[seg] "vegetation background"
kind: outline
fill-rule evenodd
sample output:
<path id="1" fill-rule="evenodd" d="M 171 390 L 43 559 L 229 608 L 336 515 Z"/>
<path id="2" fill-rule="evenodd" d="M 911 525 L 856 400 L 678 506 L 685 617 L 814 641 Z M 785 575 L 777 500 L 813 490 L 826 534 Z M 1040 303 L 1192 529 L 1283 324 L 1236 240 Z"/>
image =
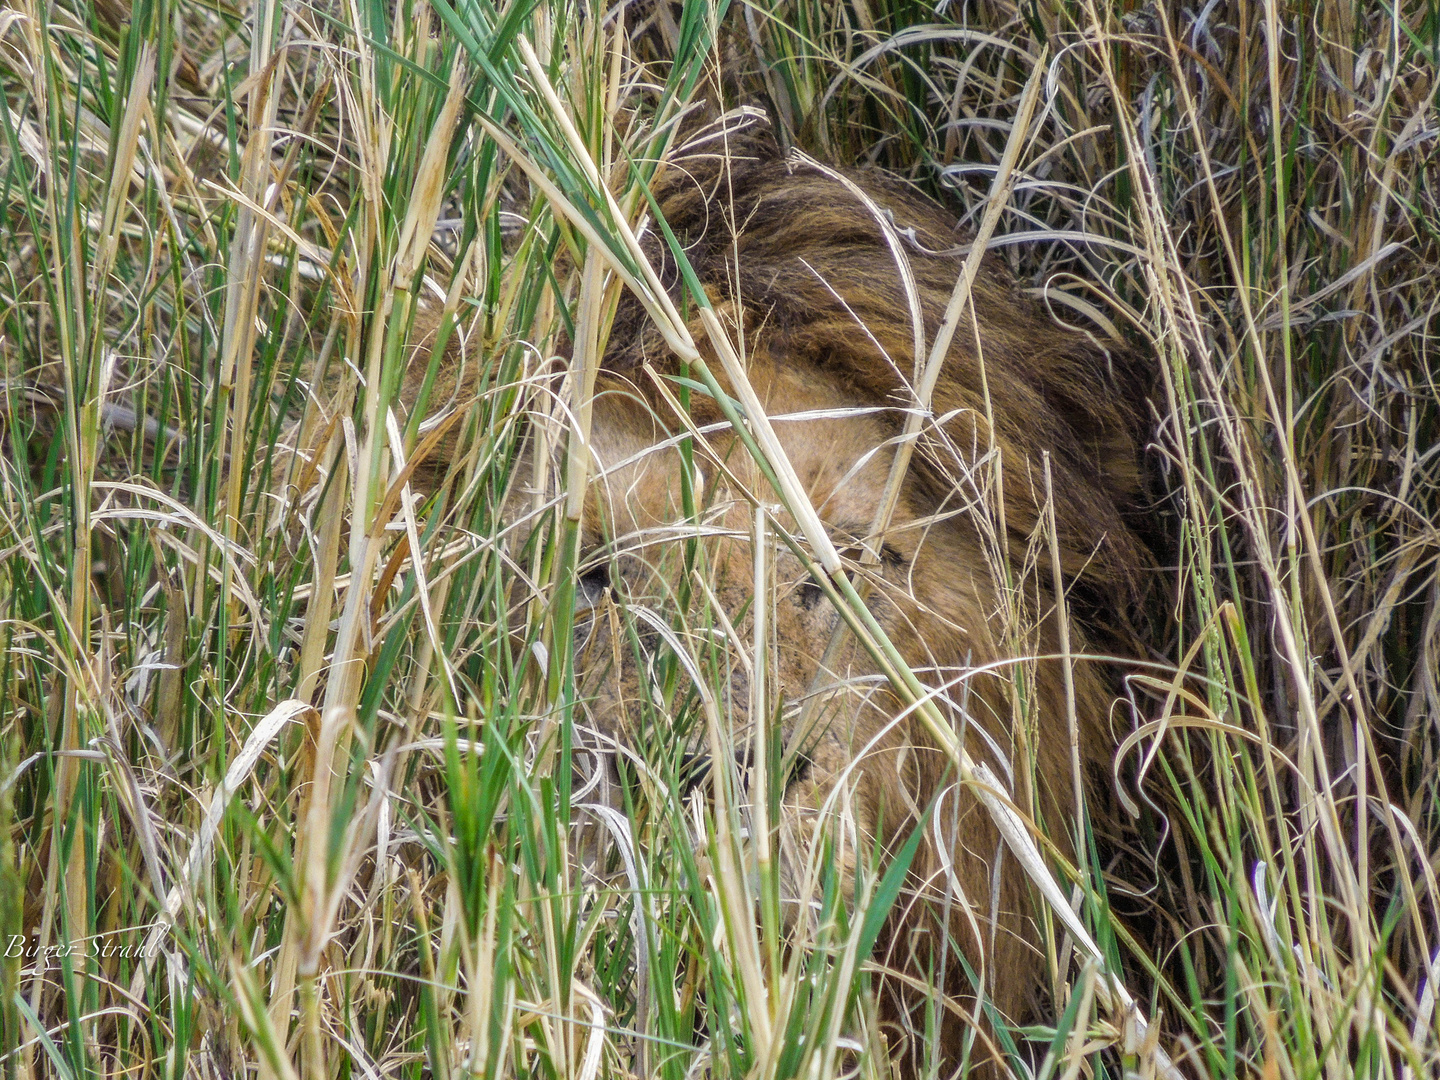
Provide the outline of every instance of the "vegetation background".
<path id="1" fill-rule="evenodd" d="M 1439 8 L 1433 0 L 1164 0 L 633 2 L 98 0 L 18 1 L 1 12 L 0 277 L 0 605 L 0 1071 L 6 1076 L 888 1076 L 865 945 L 892 894 L 881 876 L 838 898 L 821 864 L 813 910 L 782 949 L 767 900 L 774 888 L 734 813 L 684 784 L 686 738 L 654 740 L 625 813 L 592 811 L 572 781 L 566 599 L 577 569 L 564 507 L 543 506 L 534 544 L 502 559 L 496 511 L 525 428 L 563 448 L 586 385 L 559 345 L 603 330 L 604 304 L 577 305 L 585 275 L 641 274 L 624 236 L 647 209 L 642 187 L 687 107 L 765 108 L 791 144 L 831 163 L 890 169 L 946 202 L 971 230 L 995 207 L 994 251 L 1065 320 L 1139 343 L 1155 357 L 1155 456 L 1172 550 L 1164 640 L 1130 682 L 1135 717 L 1117 715 L 1116 802 L 1079 906 L 1103 965 L 1054 924 L 1053 1028 L 996 1031 L 1017 1072 L 1049 1077 L 1175 1068 L 1195 1077 L 1429 1077 L 1440 1071 L 1437 753 L 1440 749 L 1440 395 L 1436 365 Z M 404 487 L 401 463 L 437 445 L 415 418 L 391 412 L 422 296 L 483 378 L 479 401 L 452 419 L 454 482 L 428 503 Z M 1153 1022 L 1146 1040 L 1112 1006 L 1121 985 Z M 508 635 L 518 581 L 527 637 Z"/>

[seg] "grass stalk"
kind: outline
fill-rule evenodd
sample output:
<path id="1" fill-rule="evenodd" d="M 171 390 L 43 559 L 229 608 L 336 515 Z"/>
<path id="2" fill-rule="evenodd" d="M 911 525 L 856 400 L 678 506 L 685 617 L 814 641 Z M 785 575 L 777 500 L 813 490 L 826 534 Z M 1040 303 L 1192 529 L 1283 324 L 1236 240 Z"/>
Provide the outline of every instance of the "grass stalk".
<path id="1" fill-rule="evenodd" d="M 138 4 L 132 12 L 62 0 L 0 14 L 0 267 L 0 633 L 0 936 L 0 1068 L 7 1076 L 296 1075 L 884 1075 L 894 1062 L 878 1024 L 871 946 L 901 880 L 854 845 L 852 810 L 836 795 L 834 834 L 798 854 L 801 897 L 782 896 L 780 806 L 790 768 L 774 661 L 779 543 L 801 559 L 843 618 L 828 661 L 851 633 L 993 815 L 1074 949 L 1056 948 L 1054 1028 L 979 1030 L 1005 1052 L 1029 1039 L 1043 1080 L 1177 1065 L 1198 1075 L 1407 1079 L 1436 1072 L 1437 615 L 1440 405 L 1433 352 L 1440 250 L 1432 166 L 1440 24 L 1428 2 L 900 5 L 879 2 L 641 5 L 402 0 L 387 6 Z M 663 231 L 647 192 L 688 112 L 738 103 L 767 109 L 798 157 L 838 178 L 877 163 L 954 208 L 968 243 L 945 320 L 927 332 L 913 300 L 907 417 L 861 563 L 873 563 L 929 417 L 933 382 L 987 262 L 1102 344 L 1121 337 L 1155 356 L 1155 468 L 1165 611 L 1114 724 L 1116 802 L 1077 791 L 1079 906 L 1041 860 L 1030 763 L 1020 754 L 1013 788 L 964 755 L 930 686 L 883 634 L 783 451 L 746 371 L 747 350 L 690 274 L 676 296 L 645 258 L 644 229 Z M 752 511 L 754 596 L 749 633 L 719 604 L 705 550 L 716 485 L 683 476 L 674 610 L 604 609 L 625 648 L 661 634 L 657 701 L 641 702 L 616 804 L 585 787 L 574 599 L 595 475 L 594 400 L 610 320 L 629 289 L 693 381 L 663 386 L 685 470 L 720 441 L 687 414 L 702 385 L 727 414 L 768 493 Z M 1004 600 L 990 631 L 1022 652 L 1051 593 L 1064 664 L 1085 664 L 1083 575 L 1066 580 L 1043 522 L 1025 553 L 995 504 L 1017 463 L 996 461 L 973 485 Z M 410 336 L 432 322 L 469 365 L 459 394 L 442 366 L 410 369 Z M 1019 656 L 1012 674 L 1017 732 L 1034 725 L 1034 657 Z M 608 538 L 636 557 L 672 558 L 650 535 Z M 728 699 L 729 666 L 750 673 L 749 702 Z M 694 753 L 726 764 L 691 791 Z M 881 220 L 903 281 L 908 239 Z M 840 896 L 836 866 L 857 863 L 856 896 Z"/>

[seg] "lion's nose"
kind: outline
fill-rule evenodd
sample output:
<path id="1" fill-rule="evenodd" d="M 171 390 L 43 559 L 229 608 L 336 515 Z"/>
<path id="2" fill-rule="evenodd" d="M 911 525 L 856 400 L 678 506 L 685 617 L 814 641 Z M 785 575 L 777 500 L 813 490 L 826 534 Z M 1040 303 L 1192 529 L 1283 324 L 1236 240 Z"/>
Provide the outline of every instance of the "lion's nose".
<path id="1" fill-rule="evenodd" d="M 604 600 L 612 584 L 609 565 L 599 565 L 580 574 L 577 579 L 575 598 L 576 612 L 589 611 L 598 607 Z"/>

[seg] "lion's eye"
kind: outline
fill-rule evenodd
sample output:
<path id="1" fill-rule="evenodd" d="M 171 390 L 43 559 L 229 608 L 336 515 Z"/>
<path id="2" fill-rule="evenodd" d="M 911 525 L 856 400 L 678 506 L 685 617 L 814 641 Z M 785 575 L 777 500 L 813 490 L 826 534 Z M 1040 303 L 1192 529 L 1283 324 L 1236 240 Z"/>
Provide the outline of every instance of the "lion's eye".
<path id="1" fill-rule="evenodd" d="M 815 582 L 807 577 L 799 583 L 797 592 L 801 605 L 807 610 L 814 610 L 824 598 L 824 590 Z"/>
<path id="2" fill-rule="evenodd" d="M 611 585 L 611 572 L 608 564 L 601 564 L 581 573 L 577 579 L 576 596 L 576 610 L 589 610 L 599 605 L 604 598 Z"/>
<path id="3" fill-rule="evenodd" d="M 880 563 L 890 569 L 897 569 L 903 567 L 907 564 L 907 559 L 897 548 L 888 543 L 884 543 L 879 550 Z M 858 542 L 837 549 L 842 558 L 848 563 L 858 564 L 863 562 L 866 554 L 866 548 Z"/>

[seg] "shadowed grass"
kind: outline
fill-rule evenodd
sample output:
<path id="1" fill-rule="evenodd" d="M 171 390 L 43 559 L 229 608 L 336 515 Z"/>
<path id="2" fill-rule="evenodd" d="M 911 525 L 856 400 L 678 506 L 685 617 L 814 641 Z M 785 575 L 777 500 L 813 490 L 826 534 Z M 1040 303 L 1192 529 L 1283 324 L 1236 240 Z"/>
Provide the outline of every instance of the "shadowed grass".
<path id="1" fill-rule="evenodd" d="M 6 453 L 0 459 L 0 819 L 0 1050 L 6 1075 L 565 1075 L 876 1075 L 890 1070 L 865 959 L 897 884 L 880 866 L 842 897 L 829 850 L 815 849 L 810 914 L 782 928 L 776 882 L 734 768 L 693 790 L 684 745 L 737 755 L 676 656 L 656 673 L 667 694 L 623 812 L 596 809 L 583 782 L 571 640 L 591 387 L 619 290 L 637 287 L 682 352 L 690 331 L 626 241 L 648 209 L 644 186 L 689 107 L 763 103 L 793 146 L 830 163 L 883 165 L 938 195 L 1063 322 L 1144 343 L 1155 357 L 1155 542 L 1167 561 L 1151 666 L 1130 668 L 1131 710 L 1116 709 L 1113 795 L 1093 794 L 1082 918 L 1187 1074 L 1422 1077 L 1436 1070 L 1436 717 L 1440 715 L 1440 399 L 1431 347 L 1440 253 L 1434 167 L 1440 16 L 1430 3 L 1003 4 L 707 3 L 290 5 L 18 5 L 0 16 L 4 86 L 0 316 Z M 1099 969 L 1053 924 L 1054 1030 L 993 1033 L 1003 1045 L 1035 1042 L 1013 1065 L 1048 1077 L 1127 1067 Z M 397 406 L 417 318 L 481 372 L 477 403 L 432 427 L 454 384 L 437 370 L 413 416 Z M 1006 632 L 1022 643 L 1035 616 L 1023 582 L 1007 581 Z M 761 434 L 759 452 L 798 521 L 807 515 Z M 537 476 L 557 498 L 501 512 Z M 691 663 L 719 684 L 725 663 L 700 649 Z M 1053 571 L 1047 537 L 1031 551 L 1038 581 Z M 1030 723 L 1019 667 L 1015 722 Z M 765 640 L 739 644 L 763 671 Z"/>

